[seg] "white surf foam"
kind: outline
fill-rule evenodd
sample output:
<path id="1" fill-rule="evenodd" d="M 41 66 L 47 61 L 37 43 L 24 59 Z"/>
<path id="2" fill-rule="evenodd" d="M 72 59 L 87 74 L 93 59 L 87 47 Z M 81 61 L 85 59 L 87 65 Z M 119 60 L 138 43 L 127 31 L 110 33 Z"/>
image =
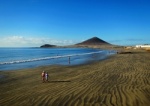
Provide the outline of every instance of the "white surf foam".
<path id="1" fill-rule="evenodd" d="M 21 60 L 8 62 L 1 62 L 0 65 L 11 64 L 23 63 L 28 62 L 38 61 L 45 60 L 53 59 L 60 58 L 70 57 L 77 56 L 87 55 L 92 54 L 101 53 L 105 51 L 99 51 L 97 52 L 91 52 L 87 53 L 75 54 L 66 55 L 58 56 L 45 57 L 41 58 L 29 59 L 25 60 Z"/>

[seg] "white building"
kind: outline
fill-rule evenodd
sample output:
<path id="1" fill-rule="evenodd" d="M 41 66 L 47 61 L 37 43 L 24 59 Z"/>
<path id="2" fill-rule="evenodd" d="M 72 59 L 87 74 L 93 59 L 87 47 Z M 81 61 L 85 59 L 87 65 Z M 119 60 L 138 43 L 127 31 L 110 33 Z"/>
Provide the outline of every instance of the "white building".
<path id="1" fill-rule="evenodd" d="M 150 48 L 150 45 L 146 44 L 148 45 L 136 45 L 136 48 Z"/>

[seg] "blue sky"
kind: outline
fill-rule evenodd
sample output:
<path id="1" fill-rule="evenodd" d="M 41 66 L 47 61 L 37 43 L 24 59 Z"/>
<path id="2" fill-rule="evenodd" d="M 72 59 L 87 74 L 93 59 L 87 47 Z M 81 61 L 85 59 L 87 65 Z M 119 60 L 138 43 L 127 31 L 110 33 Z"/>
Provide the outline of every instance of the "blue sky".
<path id="1" fill-rule="evenodd" d="M 77 43 L 88 39 L 96 36 L 110 43 L 118 45 L 125 45 L 146 44 L 150 44 L 150 0 L 0 0 L 0 47 L 15 47 L 19 46 L 23 47 L 40 46 L 46 43 L 60 45 L 69 45 Z"/>

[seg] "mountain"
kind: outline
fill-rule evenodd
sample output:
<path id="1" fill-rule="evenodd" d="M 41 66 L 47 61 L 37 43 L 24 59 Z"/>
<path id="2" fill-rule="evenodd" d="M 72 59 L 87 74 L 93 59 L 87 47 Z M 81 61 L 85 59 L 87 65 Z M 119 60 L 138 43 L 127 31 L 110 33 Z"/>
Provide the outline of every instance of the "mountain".
<path id="1" fill-rule="evenodd" d="M 56 47 L 56 45 L 45 44 L 39 47 L 43 48 L 47 48 Z"/>
<path id="2" fill-rule="evenodd" d="M 111 44 L 97 37 L 93 37 L 93 38 L 87 40 L 77 44 L 75 45 L 111 45 Z"/>

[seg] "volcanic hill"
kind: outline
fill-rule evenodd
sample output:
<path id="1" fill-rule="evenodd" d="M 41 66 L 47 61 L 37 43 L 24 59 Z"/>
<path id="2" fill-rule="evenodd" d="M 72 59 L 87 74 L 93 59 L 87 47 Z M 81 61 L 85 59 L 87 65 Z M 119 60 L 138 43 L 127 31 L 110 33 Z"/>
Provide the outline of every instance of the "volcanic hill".
<path id="1" fill-rule="evenodd" d="M 93 38 L 87 40 L 77 44 L 75 44 L 80 46 L 81 44 L 81 46 L 84 45 L 111 45 L 111 44 L 97 37 L 93 37 Z"/>

